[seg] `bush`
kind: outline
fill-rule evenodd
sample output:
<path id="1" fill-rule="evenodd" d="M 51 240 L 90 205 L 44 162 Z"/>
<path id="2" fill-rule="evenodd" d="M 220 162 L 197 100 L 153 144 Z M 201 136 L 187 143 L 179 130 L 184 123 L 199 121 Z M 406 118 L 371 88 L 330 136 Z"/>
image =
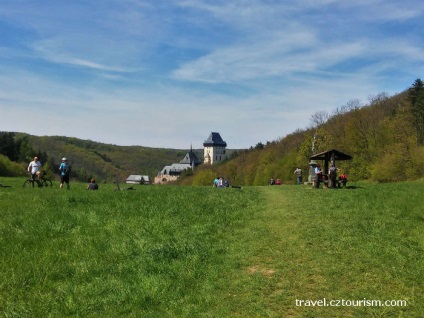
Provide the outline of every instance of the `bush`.
<path id="1" fill-rule="evenodd" d="M 193 179 L 193 185 L 198 186 L 207 186 L 207 185 L 211 186 L 213 185 L 213 181 L 215 178 L 216 177 L 214 172 L 213 171 L 208 169 L 209 170 L 204 170 L 200 171 L 196 174 L 195 175 Z"/>
<path id="2" fill-rule="evenodd" d="M 392 182 L 418 179 L 424 176 L 424 147 L 418 147 L 411 150 L 408 154 L 396 149 L 403 149 L 400 147 L 394 147 L 393 151 L 384 155 L 380 162 L 376 163 L 373 167 L 371 175 L 372 180 L 380 182 Z"/>
<path id="3" fill-rule="evenodd" d="M 15 162 L 13 162 L 7 157 L 3 155 L 0 155 L 0 176 L 5 177 L 12 177 L 25 176 L 27 175 L 27 171 L 25 165 L 26 164 L 19 164 Z"/>

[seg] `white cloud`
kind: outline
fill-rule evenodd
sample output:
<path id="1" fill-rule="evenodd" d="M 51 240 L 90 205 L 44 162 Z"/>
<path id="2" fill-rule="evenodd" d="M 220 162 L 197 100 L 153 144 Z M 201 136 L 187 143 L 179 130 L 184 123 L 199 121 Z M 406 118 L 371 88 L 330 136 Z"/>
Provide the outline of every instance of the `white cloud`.
<path id="1" fill-rule="evenodd" d="M 0 21 L 6 25 L 0 40 L 0 130 L 21 131 L 36 134 L 65 135 L 125 145 L 135 144 L 156 147 L 200 147 L 211 131 L 219 131 L 231 148 L 249 147 L 259 142 L 270 141 L 307 126 L 311 115 L 323 109 L 329 112 L 355 98 L 365 100 L 370 95 L 385 91 L 390 94 L 402 91 L 421 74 L 424 48 L 422 37 L 424 5 L 415 1 L 361 0 L 350 2 L 335 0 L 301 0 L 297 1 L 241 0 L 232 1 L 200 0 L 164 1 L 115 0 L 86 2 L 44 3 L 13 1 L 1 6 Z"/>

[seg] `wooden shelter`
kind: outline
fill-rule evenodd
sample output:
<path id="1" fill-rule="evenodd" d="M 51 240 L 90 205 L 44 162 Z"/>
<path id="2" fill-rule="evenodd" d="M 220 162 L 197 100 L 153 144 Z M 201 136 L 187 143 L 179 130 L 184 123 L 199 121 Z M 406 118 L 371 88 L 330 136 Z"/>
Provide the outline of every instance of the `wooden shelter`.
<path id="1" fill-rule="evenodd" d="M 352 157 L 335 149 L 334 149 L 327 151 L 316 154 L 310 157 L 310 160 L 323 160 L 324 162 L 324 169 L 323 173 L 327 175 L 329 168 L 329 163 L 333 163 L 334 164 L 339 160 L 348 160 L 352 159 Z"/>

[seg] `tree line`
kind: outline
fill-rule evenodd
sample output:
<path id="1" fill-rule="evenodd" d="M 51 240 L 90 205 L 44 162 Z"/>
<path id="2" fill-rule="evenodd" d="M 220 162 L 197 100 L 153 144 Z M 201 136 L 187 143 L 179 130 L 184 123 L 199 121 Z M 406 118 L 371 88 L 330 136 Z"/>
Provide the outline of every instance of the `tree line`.
<path id="1" fill-rule="evenodd" d="M 270 177 L 282 179 L 284 183 L 295 184 L 294 170 L 298 167 L 302 168 L 304 180 L 308 177 L 310 157 L 315 153 L 336 149 L 352 156 L 352 160 L 337 162 L 338 167 L 352 180 L 370 180 L 383 182 L 411 180 L 424 177 L 424 86 L 421 79 L 417 79 L 410 88 L 399 94 L 392 96 L 382 93 L 369 97 L 367 104 L 355 99 L 329 113 L 325 111 L 319 111 L 312 115 L 310 126 L 305 129 L 300 129 L 276 141 L 258 144 L 248 150 L 238 152 L 236 157 L 217 166 L 205 166 L 197 168 L 194 174 L 179 181 L 180 184 L 208 185 L 215 176 L 223 176 L 233 184 L 246 185 L 266 185 Z"/>

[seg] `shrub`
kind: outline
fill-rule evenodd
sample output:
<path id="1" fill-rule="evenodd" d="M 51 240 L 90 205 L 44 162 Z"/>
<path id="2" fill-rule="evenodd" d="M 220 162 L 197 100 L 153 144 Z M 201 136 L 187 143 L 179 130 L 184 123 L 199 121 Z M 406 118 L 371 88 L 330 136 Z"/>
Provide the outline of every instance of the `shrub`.
<path id="1" fill-rule="evenodd" d="M 3 155 L 0 155 L 0 176 L 7 177 L 13 177 L 24 176 L 28 173 L 26 169 L 25 164 L 19 164 L 15 162 L 13 162 L 7 157 Z"/>

